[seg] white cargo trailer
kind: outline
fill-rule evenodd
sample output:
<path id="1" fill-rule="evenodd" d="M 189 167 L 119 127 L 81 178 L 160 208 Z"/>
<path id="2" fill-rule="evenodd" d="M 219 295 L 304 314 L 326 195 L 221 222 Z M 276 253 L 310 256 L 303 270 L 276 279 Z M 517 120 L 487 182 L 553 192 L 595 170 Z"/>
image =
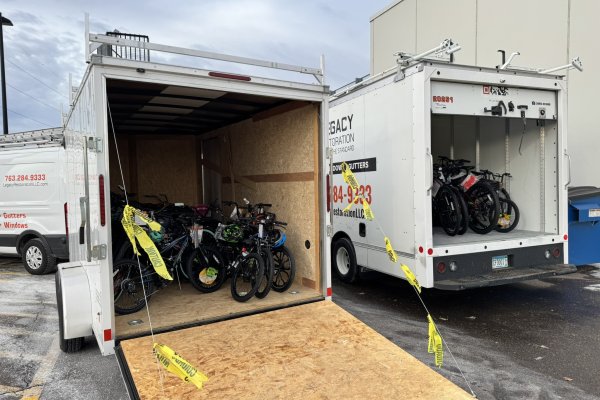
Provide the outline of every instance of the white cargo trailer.
<path id="1" fill-rule="evenodd" d="M 68 249 L 66 237 L 66 226 L 64 218 L 64 209 L 66 201 L 65 160 L 64 140 L 61 127 L 3 135 L 0 135 L 0 177 L 2 181 L 0 187 L 0 254 L 16 254 L 22 257 L 25 269 L 32 274 L 41 274 L 56 271 L 57 259 L 68 260 Z"/>
<path id="2" fill-rule="evenodd" d="M 469 398 L 466 393 L 327 300 L 331 300 L 329 216 L 326 203 L 327 160 L 323 150 L 327 144 L 328 88 L 324 85 L 322 68 L 308 68 L 173 47 L 102 35 L 86 34 L 86 47 L 91 53 L 101 45 L 126 46 L 130 55 L 157 51 L 252 65 L 316 76 L 317 84 L 229 73 L 93 54 L 67 119 L 65 132 L 68 167 L 68 214 L 70 263 L 60 264 L 56 277 L 61 349 L 68 352 L 80 350 L 85 336 L 93 335 L 103 355 L 116 352 L 131 398 L 186 398 L 190 396 L 267 398 L 272 397 L 313 397 L 317 392 L 329 397 L 366 395 L 399 397 L 408 393 L 414 398 Z M 112 249 L 111 219 L 110 191 L 122 185 L 139 195 L 165 193 L 172 201 L 191 204 L 222 199 L 269 201 L 280 219 L 288 222 L 287 241 L 296 259 L 296 279 L 286 293 L 273 293 L 261 300 L 254 298 L 244 304 L 233 301 L 227 289 L 202 295 L 188 285 L 175 283 L 154 294 L 145 309 L 131 315 L 114 315 Z M 210 377 L 202 392 L 174 375 L 161 373 L 152 352 L 152 341 L 167 344 Z M 419 377 L 406 385 L 398 384 L 407 373 Z M 364 378 L 347 380 L 360 369 Z M 379 367 L 383 363 L 391 367 L 383 371 Z"/>
<path id="3" fill-rule="evenodd" d="M 402 262 L 412 268 L 423 287 L 455 290 L 514 282 L 574 271 L 574 266 L 568 265 L 567 188 L 571 177 L 567 147 L 567 111 L 566 80 L 561 76 L 530 71 L 505 70 L 457 65 L 442 61 L 418 61 L 404 65 L 338 91 L 330 101 L 328 146 L 333 155 L 332 208 L 334 233 L 332 241 L 334 271 L 344 280 L 353 282 L 362 267 L 403 278 L 402 271 L 388 260 L 381 228 L 389 237 Z M 482 235 L 469 231 L 463 235 L 449 236 L 432 222 L 432 196 L 433 166 L 439 156 L 470 160 L 476 168 L 511 174 L 510 195 L 520 208 L 520 220 L 516 229 L 509 233 L 492 232 Z M 342 210 L 356 197 L 342 178 L 339 165 L 347 161 L 359 180 L 360 190 L 371 204 L 377 221 L 366 221 L 359 205 L 347 213 Z"/>

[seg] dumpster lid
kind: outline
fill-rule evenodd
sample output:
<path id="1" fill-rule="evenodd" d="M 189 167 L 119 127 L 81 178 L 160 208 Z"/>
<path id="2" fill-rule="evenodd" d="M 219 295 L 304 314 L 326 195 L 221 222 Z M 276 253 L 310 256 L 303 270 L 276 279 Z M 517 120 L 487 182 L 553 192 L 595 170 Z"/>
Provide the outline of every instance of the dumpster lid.
<path id="1" fill-rule="evenodd" d="M 580 186 L 578 187 L 569 187 L 568 190 L 569 203 L 574 206 L 573 201 L 575 201 L 597 197 L 600 201 L 600 188 L 592 186 Z"/>

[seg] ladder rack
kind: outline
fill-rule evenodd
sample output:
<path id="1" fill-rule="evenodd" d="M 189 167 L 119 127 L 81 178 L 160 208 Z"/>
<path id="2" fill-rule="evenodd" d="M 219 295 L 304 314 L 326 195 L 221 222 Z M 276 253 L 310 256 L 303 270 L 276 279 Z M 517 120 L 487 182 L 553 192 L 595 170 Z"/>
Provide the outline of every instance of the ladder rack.
<path id="1" fill-rule="evenodd" d="M 61 127 L 16 133 L 4 135 L 0 135 L 0 150 L 6 150 L 33 147 L 49 147 L 62 146 L 64 141 L 63 128 Z"/>

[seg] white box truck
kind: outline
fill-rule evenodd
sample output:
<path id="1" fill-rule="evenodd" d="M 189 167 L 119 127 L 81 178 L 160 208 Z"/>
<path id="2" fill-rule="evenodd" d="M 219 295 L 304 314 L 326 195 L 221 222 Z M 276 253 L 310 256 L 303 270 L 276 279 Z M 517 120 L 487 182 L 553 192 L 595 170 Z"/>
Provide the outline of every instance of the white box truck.
<path id="1" fill-rule="evenodd" d="M 469 395 L 342 310 L 331 302 L 329 215 L 326 203 L 327 162 L 325 152 L 329 89 L 324 85 L 322 68 L 308 68 L 131 40 L 126 38 L 87 33 L 86 49 L 91 53 L 103 45 L 128 48 L 127 55 L 159 51 L 316 76 L 317 83 L 298 82 L 92 54 L 66 121 L 67 191 L 70 262 L 59 265 L 56 283 L 61 348 L 68 353 L 81 349 L 84 337 L 93 335 L 103 355 L 116 353 L 131 398 L 190 398 L 197 395 L 219 398 L 315 397 L 400 397 L 409 393 L 412 398 L 470 398 Z M 174 283 L 155 293 L 142 311 L 127 315 L 114 315 L 111 225 L 120 223 L 110 218 L 110 191 L 123 184 L 130 191 L 142 195 L 164 193 L 173 201 L 191 204 L 219 199 L 269 201 L 280 219 L 288 222 L 287 242 L 296 259 L 296 280 L 288 291 L 241 303 L 232 300 L 228 289 L 202 295 L 186 283 Z M 152 341 L 167 344 L 198 369 L 206 373 L 210 380 L 202 391 L 161 370 L 152 352 Z M 406 373 L 420 377 L 402 385 Z M 361 369 L 361 379 L 348 379 Z"/>
<path id="2" fill-rule="evenodd" d="M 334 234 L 332 240 L 333 268 L 344 281 L 352 282 L 363 267 L 398 277 L 404 277 L 402 271 L 389 261 L 385 248 L 383 232 L 389 237 L 401 261 L 412 269 L 423 287 L 456 290 L 515 282 L 575 271 L 574 266 L 568 264 L 567 189 L 570 179 L 569 157 L 567 151 L 567 85 L 564 77 L 535 71 L 464 66 L 442 61 L 420 61 L 392 69 L 346 88 L 333 95 L 330 104 L 328 145 L 333 155 L 332 205 Z M 516 228 L 508 233 L 478 234 L 470 230 L 462 235 L 449 236 L 432 222 L 432 200 L 433 166 L 440 156 L 470 160 L 477 170 L 485 169 L 501 173 L 510 173 L 510 196 L 520 208 L 520 220 Z M 359 205 L 344 213 L 345 207 L 356 198 L 342 178 L 340 166 L 345 160 L 360 181 L 360 191 L 368 200 L 378 222 L 366 220 Z"/>
<path id="3" fill-rule="evenodd" d="M 22 258 L 25 269 L 32 274 L 42 274 L 56 271 L 57 259 L 67 260 L 68 255 L 64 209 L 66 203 L 65 154 L 62 127 L 4 135 L 0 135 L 0 178 L 2 182 L 0 188 L 0 254 L 20 255 Z"/>

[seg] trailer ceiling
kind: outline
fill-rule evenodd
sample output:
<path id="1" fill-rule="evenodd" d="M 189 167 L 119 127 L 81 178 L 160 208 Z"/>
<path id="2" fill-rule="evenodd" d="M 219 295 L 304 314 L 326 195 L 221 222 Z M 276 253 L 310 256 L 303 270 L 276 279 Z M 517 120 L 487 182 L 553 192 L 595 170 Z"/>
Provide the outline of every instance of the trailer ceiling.
<path id="1" fill-rule="evenodd" d="M 116 134 L 202 134 L 252 117 L 259 113 L 289 102 L 285 99 L 195 88 L 143 82 L 109 79 L 107 83 L 107 96 Z"/>

